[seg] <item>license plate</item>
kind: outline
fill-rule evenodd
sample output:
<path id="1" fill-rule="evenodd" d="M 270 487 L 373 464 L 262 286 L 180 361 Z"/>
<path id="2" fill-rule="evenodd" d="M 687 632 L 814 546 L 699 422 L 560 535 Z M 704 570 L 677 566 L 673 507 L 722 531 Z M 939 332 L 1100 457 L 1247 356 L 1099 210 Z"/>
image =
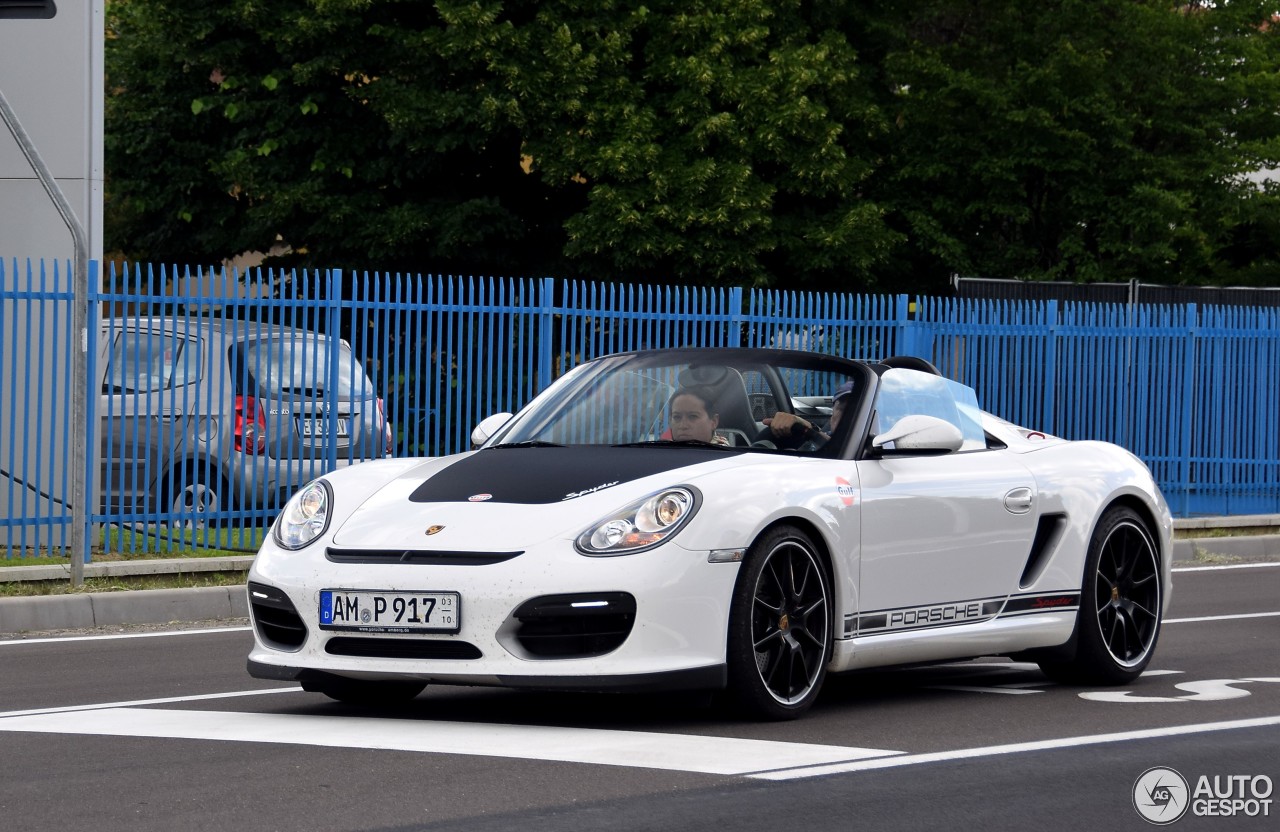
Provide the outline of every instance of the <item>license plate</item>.
<path id="1" fill-rule="evenodd" d="M 345 418 L 334 418 L 322 417 L 314 418 L 298 417 L 298 423 L 300 435 L 307 438 L 327 435 L 330 423 L 333 424 L 337 437 L 349 437 L 349 420 Z"/>
<path id="2" fill-rule="evenodd" d="M 360 591 L 334 589 L 320 591 L 319 623 L 320 629 L 392 633 L 419 633 L 423 632 L 456 633 L 460 627 L 460 595 L 454 592 Z"/>

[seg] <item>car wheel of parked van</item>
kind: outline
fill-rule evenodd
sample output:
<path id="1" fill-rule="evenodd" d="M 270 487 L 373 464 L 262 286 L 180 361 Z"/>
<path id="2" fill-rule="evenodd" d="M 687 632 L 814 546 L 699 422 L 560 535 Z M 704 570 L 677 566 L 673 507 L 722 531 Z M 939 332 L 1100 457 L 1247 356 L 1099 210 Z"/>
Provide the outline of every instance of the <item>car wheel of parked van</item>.
<path id="1" fill-rule="evenodd" d="M 172 517 L 169 523 L 170 527 L 195 530 L 222 525 L 227 521 L 215 515 L 228 510 L 229 504 L 223 489 L 221 478 L 210 472 L 186 469 L 176 471 L 166 489 L 168 496 L 163 505 L 164 511 Z"/>

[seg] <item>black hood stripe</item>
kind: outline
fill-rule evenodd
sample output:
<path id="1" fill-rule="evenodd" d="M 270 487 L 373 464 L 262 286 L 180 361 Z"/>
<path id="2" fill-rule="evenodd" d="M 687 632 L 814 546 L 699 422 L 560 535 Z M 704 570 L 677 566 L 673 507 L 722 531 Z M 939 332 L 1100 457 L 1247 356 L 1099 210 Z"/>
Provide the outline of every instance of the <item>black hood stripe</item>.
<path id="1" fill-rule="evenodd" d="M 461 459 L 435 473 L 410 495 L 411 502 L 483 502 L 530 504 L 547 504 L 572 499 L 645 477 L 735 455 L 743 451 L 678 446 L 640 447 L 573 446 L 569 447 L 509 448 L 488 448 Z"/>

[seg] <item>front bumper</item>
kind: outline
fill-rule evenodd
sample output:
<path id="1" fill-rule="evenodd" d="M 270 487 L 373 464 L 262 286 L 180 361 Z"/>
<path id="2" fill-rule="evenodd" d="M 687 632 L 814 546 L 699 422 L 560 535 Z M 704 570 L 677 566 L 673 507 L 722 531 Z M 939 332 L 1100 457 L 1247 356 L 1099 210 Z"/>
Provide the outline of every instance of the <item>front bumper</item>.
<path id="1" fill-rule="evenodd" d="M 728 613 L 738 569 L 737 563 L 708 563 L 706 551 L 690 551 L 673 543 L 634 555 L 604 558 L 579 556 L 569 540 L 550 540 L 503 562 L 478 564 L 405 563 L 373 564 L 334 563 L 326 557 L 329 535 L 297 553 L 284 550 L 267 541 L 250 571 L 250 611 L 256 641 L 247 661 L 250 674 L 259 678 L 322 683 L 325 678 L 412 679 L 435 683 L 571 690 L 656 690 L 717 688 L 725 685 L 725 654 Z M 322 589 L 459 592 L 461 629 L 455 634 L 407 634 L 334 631 L 319 628 L 319 598 Z M 527 605 L 535 599 L 604 595 L 634 599 L 634 613 L 623 638 L 603 651 L 560 649 L 547 653 L 531 646 Z"/>
<path id="2" fill-rule="evenodd" d="M 439 677 L 426 677 L 423 681 L 457 685 L 492 686 L 533 690 L 634 692 L 644 693 L 689 690 L 722 689 L 727 686 L 727 670 L 724 664 L 686 670 L 640 674 L 617 674 L 605 676 L 538 676 L 534 675 L 504 676 L 471 676 L 452 674 Z M 323 686 L 325 682 L 349 678 L 352 674 L 341 674 L 311 669 L 258 663 L 251 659 L 247 663 L 248 673 L 255 678 L 282 681 L 294 681 L 305 684 L 311 683 Z M 373 678 L 404 678 L 402 674 L 389 677 L 382 675 Z"/>

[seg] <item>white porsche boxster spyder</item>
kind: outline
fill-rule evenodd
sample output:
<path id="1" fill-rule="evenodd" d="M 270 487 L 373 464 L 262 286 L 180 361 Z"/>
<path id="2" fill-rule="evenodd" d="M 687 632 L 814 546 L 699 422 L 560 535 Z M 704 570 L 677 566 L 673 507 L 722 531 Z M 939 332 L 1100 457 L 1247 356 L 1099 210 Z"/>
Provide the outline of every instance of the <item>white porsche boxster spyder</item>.
<path id="1" fill-rule="evenodd" d="M 491 415 L 472 434 L 478 449 L 442 458 L 372 460 L 327 474 L 298 491 L 280 515 L 252 565 L 248 588 L 255 643 L 247 664 L 253 677 L 292 681 L 341 701 L 371 703 L 413 698 L 429 683 L 577 690 L 723 689 L 749 712 L 765 718 L 794 718 L 814 704 L 828 672 L 1005 654 L 1033 660 L 1053 679 L 1115 685 L 1135 679 L 1151 659 L 1170 596 L 1172 517 L 1146 465 L 1119 446 L 1089 441 L 1070 442 L 1008 423 L 980 409 L 972 389 L 949 380 L 920 358 L 864 362 L 791 351 L 750 349 L 692 349 L 621 353 L 585 363 L 560 378 L 516 415 Z"/>

